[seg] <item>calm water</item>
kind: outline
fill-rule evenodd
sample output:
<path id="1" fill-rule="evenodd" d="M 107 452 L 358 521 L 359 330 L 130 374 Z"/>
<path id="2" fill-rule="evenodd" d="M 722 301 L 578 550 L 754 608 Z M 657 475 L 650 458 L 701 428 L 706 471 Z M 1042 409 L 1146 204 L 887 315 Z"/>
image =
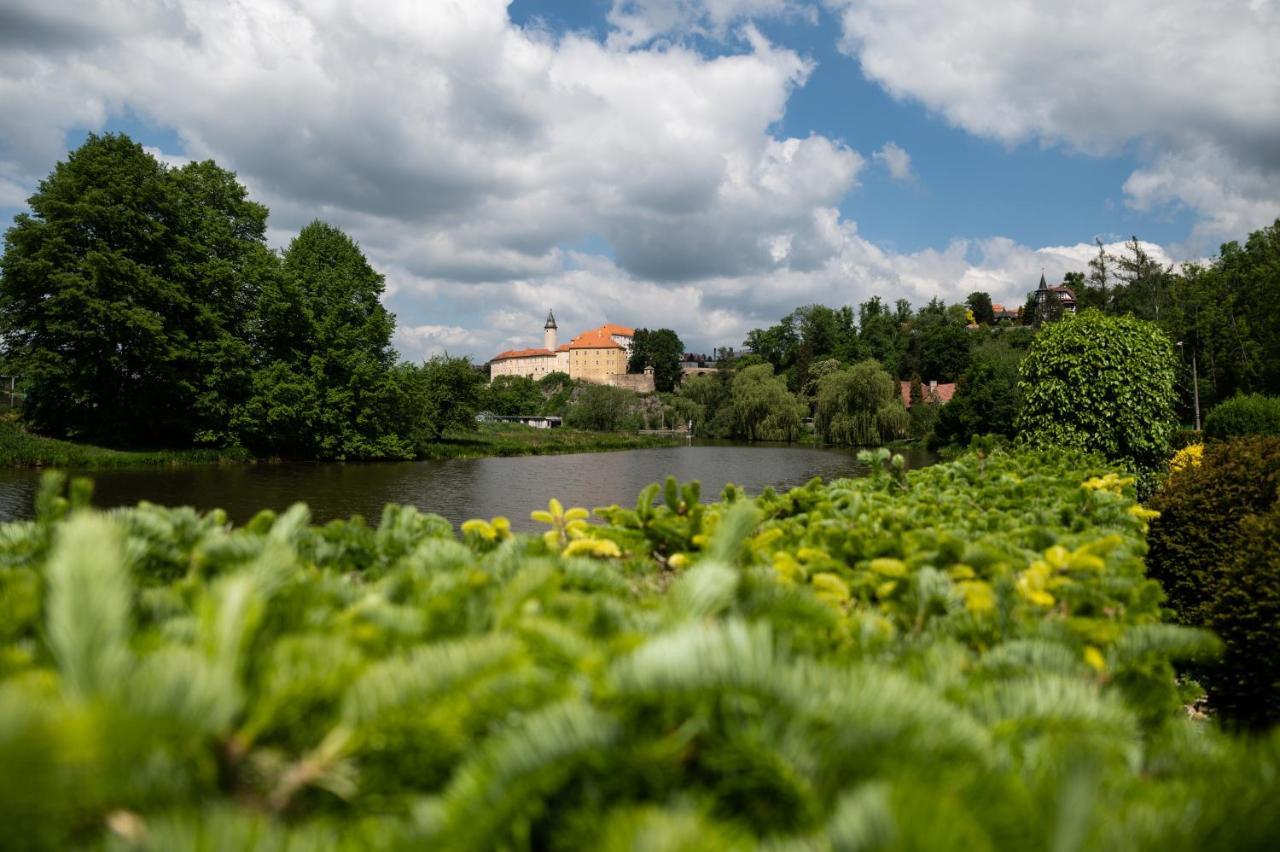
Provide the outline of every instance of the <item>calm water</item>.
<path id="1" fill-rule="evenodd" d="M 94 472 L 96 506 L 109 507 L 134 504 L 142 500 L 168 505 L 226 509 L 235 522 L 244 522 L 261 508 L 283 509 L 298 501 L 308 503 L 317 522 L 359 514 L 376 523 L 384 503 L 407 503 L 444 516 L 455 524 L 472 517 L 509 516 L 518 527 L 529 529 L 528 514 L 554 496 L 567 505 L 593 507 L 614 504 L 633 505 L 638 491 L 672 473 L 682 482 L 701 480 L 704 499 L 713 499 L 729 481 L 754 494 L 766 487 L 787 488 L 800 485 L 817 475 L 825 480 L 865 474 L 853 451 L 776 446 L 696 445 L 592 454 L 397 463 L 356 464 L 322 463 L 139 469 Z M 0 471 L 0 520 L 30 517 L 40 472 L 36 470 Z M 904 453 L 913 468 L 935 460 L 926 451 L 914 449 Z"/>

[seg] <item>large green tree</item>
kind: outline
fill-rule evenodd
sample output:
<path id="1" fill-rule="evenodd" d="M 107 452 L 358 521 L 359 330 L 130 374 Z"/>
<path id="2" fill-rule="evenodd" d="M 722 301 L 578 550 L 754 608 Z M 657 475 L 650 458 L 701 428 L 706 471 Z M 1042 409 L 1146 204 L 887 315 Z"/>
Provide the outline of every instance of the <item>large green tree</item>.
<path id="1" fill-rule="evenodd" d="M 484 375 L 466 358 L 444 355 L 436 355 L 419 365 L 407 363 L 397 364 L 391 371 L 393 426 L 396 434 L 406 439 L 416 454 L 423 452 L 429 443 L 440 440 L 449 431 L 473 431 L 476 427 L 475 416 L 479 409 L 485 384 Z"/>
<path id="2" fill-rule="evenodd" d="M 264 288 L 259 309 L 260 362 L 253 376 L 250 397 L 236 420 L 250 446 L 292 455 L 339 459 L 406 457 L 413 455 L 412 441 L 395 431 L 402 402 L 397 396 L 400 386 L 391 374 L 397 358 L 390 344 L 395 319 L 380 302 L 384 278 L 370 266 L 358 245 L 340 229 L 318 221 L 306 226 L 285 251 L 281 274 Z"/>
<path id="3" fill-rule="evenodd" d="M 545 396 L 537 383 L 525 376 L 503 375 L 494 378 L 483 390 L 479 406 L 487 412 L 501 416 L 525 416 L 541 414 L 546 400 Z"/>
<path id="4" fill-rule="evenodd" d="M 684 352 L 683 343 L 673 329 L 637 329 L 634 334 L 628 367 L 629 372 L 638 373 L 649 367 L 654 368 L 654 378 L 656 390 L 662 392 L 671 392 L 679 382 L 681 375 L 681 364 Z"/>
<path id="5" fill-rule="evenodd" d="M 965 304 L 972 313 L 974 322 L 985 325 L 990 325 L 995 321 L 993 304 L 990 295 L 982 291 L 975 291 L 967 297 Z"/>
<path id="6" fill-rule="evenodd" d="M 0 332 L 4 337 L 5 370 L 21 376 L 27 393 L 24 416 L 40 432 L 114 444 L 190 445 L 194 441 L 226 442 L 231 408 L 248 383 L 246 328 L 259 282 L 275 262 L 264 247 L 266 209 L 250 201 L 235 176 L 208 161 L 170 170 L 126 136 L 92 135 L 53 170 L 29 200 L 31 212 L 19 214 L 7 233 L 0 273 Z"/>
<path id="7" fill-rule="evenodd" d="M 952 400 L 941 408 L 934 432 L 935 439 L 941 443 L 966 443 L 973 435 L 996 434 L 1012 438 L 1016 433 L 1015 424 L 1019 401 L 1018 383 L 1019 377 L 1018 367 L 1026 352 L 1011 345 L 1006 333 L 975 348 L 969 366 L 959 380 Z"/>

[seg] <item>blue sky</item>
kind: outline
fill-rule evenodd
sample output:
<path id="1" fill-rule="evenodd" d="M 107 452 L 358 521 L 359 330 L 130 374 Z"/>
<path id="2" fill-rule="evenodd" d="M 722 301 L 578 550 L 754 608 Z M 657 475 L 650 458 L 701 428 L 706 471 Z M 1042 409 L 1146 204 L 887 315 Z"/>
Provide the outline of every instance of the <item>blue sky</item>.
<path id="1" fill-rule="evenodd" d="M 1101 238 L 1110 243 L 1134 235 L 1161 244 L 1185 239 L 1190 228 L 1188 211 L 1136 211 L 1124 206 L 1120 186 L 1139 163 L 1128 150 L 1104 156 L 1089 156 L 1032 141 L 1011 145 L 977 137 L 957 129 L 916 102 L 897 100 L 863 76 L 858 61 L 837 50 L 839 24 L 829 10 L 816 5 L 817 21 L 761 19 L 756 26 L 773 41 L 790 47 L 817 62 L 813 74 L 790 98 L 780 132 L 796 137 L 816 132 L 842 140 L 859 151 L 874 151 L 890 139 L 909 152 L 918 181 L 905 185 L 874 169 L 866 173 L 860 187 L 842 202 L 840 211 L 859 222 L 861 232 L 869 239 L 903 252 L 943 246 L 951 239 L 1004 234 L 1029 245 L 1053 245 Z M 514 0 L 510 8 L 511 19 L 523 25 L 545 25 L 554 31 L 585 30 L 600 38 L 607 36 L 610 3 L 599 0 Z M 703 40 L 699 43 L 707 53 L 728 53 L 741 45 Z"/>
<path id="2" fill-rule="evenodd" d="M 263 0 L 237 8 L 215 0 L 127 0 L 110 6 L 86 0 L 0 0 L 0 217 L 14 216 L 41 178 L 91 131 L 126 132 L 172 164 L 205 157 L 231 169 L 271 211 L 269 240 L 281 247 L 309 220 L 321 218 L 351 232 L 387 280 L 386 304 L 398 315 L 397 346 L 411 359 L 443 350 L 485 359 L 501 349 L 535 343 L 548 307 L 569 333 L 605 322 L 676 329 L 693 350 L 740 343 L 746 332 L 809 302 L 855 304 L 870 297 L 959 300 L 975 289 L 1017 303 L 1039 278 L 1084 269 L 1098 238 L 1112 245 L 1137 234 L 1165 262 L 1202 257 L 1280 217 L 1280 11 L 1273 2 L 1219 0 L 1216 13 L 1160 0 L 1080 0 L 1068 5 L 1009 0 L 387 0 L 374 4 Z"/>

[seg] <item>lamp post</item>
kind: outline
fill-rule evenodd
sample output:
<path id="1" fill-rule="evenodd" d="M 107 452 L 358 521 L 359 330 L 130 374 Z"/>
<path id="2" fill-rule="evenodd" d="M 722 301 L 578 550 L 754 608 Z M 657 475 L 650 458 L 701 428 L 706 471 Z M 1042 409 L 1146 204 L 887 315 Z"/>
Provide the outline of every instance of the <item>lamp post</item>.
<path id="1" fill-rule="evenodd" d="M 1194 404 L 1195 429 L 1198 433 L 1201 429 L 1200 414 L 1200 408 L 1198 388 L 1198 377 L 1196 357 L 1195 351 L 1193 349 L 1192 354 L 1193 386 Z M 1185 351 L 1183 341 L 1178 341 L 1176 345 Z"/>

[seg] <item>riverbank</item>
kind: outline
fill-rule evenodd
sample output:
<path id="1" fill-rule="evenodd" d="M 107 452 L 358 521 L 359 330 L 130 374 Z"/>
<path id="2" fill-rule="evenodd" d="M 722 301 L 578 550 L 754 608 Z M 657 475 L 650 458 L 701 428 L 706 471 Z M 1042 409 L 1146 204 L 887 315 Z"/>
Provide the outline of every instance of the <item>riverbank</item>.
<path id="1" fill-rule="evenodd" d="M 250 453 L 242 448 L 139 451 L 117 450 L 35 435 L 29 432 L 16 420 L 4 419 L 0 421 L 0 467 L 43 467 L 98 468 L 182 466 L 196 464 L 242 463 L 254 460 Z"/>
<path id="2" fill-rule="evenodd" d="M 17 420 L 0 420 L 0 467 L 60 467 L 71 468 L 172 467 L 194 465 L 251 463 L 257 461 L 248 450 L 241 448 L 140 451 L 118 450 L 39 436 L 28 432 Z M 676 446 L 678 439 L 611 433 L 599 433 L 568 429 L 536 429 L 516 424 L 482 424 L 476 432 L 450 434 L 443 440 L 430 446 L 420 458 L 424 460 L 460 459 L 597 452 Z"/>
<path id="3" fill-rule="evenodd" d="M 684 440 L 672 437 L 584 431 L 565 428 L 541 429 L 511 423 L 481 424 L 476 432 L 447 434 L 444 440 L 431 445 L 421 458 L 432 460 L 583 453 L 679 446 Z"/>

